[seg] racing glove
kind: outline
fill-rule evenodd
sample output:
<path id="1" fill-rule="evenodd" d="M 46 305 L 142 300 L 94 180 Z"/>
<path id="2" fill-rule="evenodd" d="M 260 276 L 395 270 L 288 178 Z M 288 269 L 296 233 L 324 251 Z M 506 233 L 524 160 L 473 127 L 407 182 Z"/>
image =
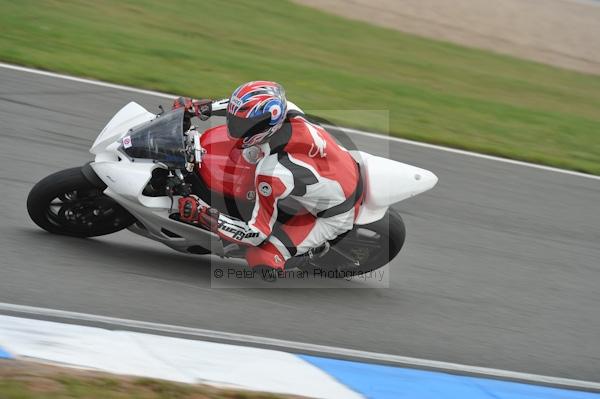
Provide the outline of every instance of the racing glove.
<path id="1" fill-rule="evenodd" d="M 217 233 L 218 229 L 219 212 L 217 209 L 201 204 L 200 199 L 194 195 L 183 197 L 181 197 L 178 202 L 179 208 L 179 213 L 180 221 L 193 224 L 197 224 L 207 230 Z"/>
<path id="2" fill-rule="evenodd" d="M 204 121 L 210 118 L 212 111 L 212 100 L 208 99 L 202 99 L 198 100 L 185 97 L 178 97 L 173 101 L 172 109 L 184 108 L 189 116 L 195 116 L 199 118 Z"/>

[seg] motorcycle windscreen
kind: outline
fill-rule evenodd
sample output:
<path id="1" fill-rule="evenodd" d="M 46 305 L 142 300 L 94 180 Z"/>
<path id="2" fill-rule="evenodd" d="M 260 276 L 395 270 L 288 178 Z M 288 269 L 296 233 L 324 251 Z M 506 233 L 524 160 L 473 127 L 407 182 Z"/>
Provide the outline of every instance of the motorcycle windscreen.
<path id="1" fill-rule="evenodd" d="M 149 159 L 166 164 L 169 168 L 180 169 L 184 167 L 186 160 L 183 152 L 184 148 L 183 128 L 184 110 L 180 108 L 164 114 L 151 121 L 134 128 L 122 139 L 122 149 L 129 157 L 134 158 Z"/>

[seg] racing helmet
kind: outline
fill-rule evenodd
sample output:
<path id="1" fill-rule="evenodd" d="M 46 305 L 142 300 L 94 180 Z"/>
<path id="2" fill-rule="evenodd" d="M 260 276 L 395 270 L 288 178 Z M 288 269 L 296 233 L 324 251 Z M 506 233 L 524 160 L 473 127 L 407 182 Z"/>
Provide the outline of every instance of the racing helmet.
<path id="1" fill-rule="evenodd" d="M 283 87 L 277 83 L 268 81 L 252 81 L 239 86 L 232 94 L 229 100 L 226 116 L 229 136 L 240 141 L 239 146 L 245 148 L 265 143 L 275 133 L 280 129 L 285 119 L 287 110 L 287 103 Z"/>

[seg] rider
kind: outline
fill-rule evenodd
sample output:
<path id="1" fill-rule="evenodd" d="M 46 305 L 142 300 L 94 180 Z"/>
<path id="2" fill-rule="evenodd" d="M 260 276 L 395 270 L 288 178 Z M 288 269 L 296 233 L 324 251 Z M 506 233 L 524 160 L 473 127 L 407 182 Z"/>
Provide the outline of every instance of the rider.
<path id="1" fill-rule="evenodd" d="M 239 86 L 230 97 L 226 114 L 228 134 L 234 140 L 238 140 L 238 147 L 245 148 L 256 146 L 261 152 L 261 158 L 256 167 L 255 177 L 256 201 L 251 220 L 247 222 L 228 216 L 202 204 L 195 196 L 182 197 L 179 202 L 180 220 L 200 224 L 218 234 L 223 239 L 250 247 L 246 253 L 246 259 L 250 268 L 266 270 L 273 276 L 275 271 L 284 269 L 286 261 L 296 255 L 303 254 L 352 229 L 362 197 L 362 183 L 358 166 L 348 151 L 339 145 L 323 128 L 308 121 L 300 110 L 292 106 L 288 107 L 284 90 L 278 83 L 266 81 L 253 81 Z M 174 108 L 184 107 L 195 115 L 205 118 L 210 114 L 210 100 L 175 99 Z M 278 210 L 278 203 L 287 197 L 291 197 L 301 204 L 305 211 L 289 216 Z"/>

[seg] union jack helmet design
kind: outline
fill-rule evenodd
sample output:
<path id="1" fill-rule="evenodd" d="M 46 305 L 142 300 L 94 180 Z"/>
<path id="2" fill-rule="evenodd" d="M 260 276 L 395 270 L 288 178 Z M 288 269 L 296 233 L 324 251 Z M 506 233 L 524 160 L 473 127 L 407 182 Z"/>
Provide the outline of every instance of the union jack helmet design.
<path id="1" fill-rule="evenodd" d="M 287 103 L 283 87 L 277 83 L 268 81 L 252 81 L 239 86 L 231 95 L 227 110 L 227 125 L 230 136 L 241 140 L 241 147 L 248 147 L 264 143 L 279 129 L 285 120 L 287 109 Z"/>

